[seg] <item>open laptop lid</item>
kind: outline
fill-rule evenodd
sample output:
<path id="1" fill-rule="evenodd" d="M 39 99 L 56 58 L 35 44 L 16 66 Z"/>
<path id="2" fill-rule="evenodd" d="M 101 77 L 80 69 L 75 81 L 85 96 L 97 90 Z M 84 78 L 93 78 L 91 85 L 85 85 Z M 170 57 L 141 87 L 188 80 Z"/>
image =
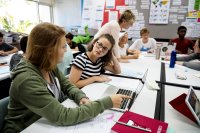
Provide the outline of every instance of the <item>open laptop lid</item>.
<path id="1" fill-rule="evenodd" d="M 143 77 L 137 88 L 135 92 L 136 93 L 135 100 L 137 96 L 138 96 L 142 89 L 146 81 L 147 77 L 148 69 L 147 69 L 143 76 Z"/>

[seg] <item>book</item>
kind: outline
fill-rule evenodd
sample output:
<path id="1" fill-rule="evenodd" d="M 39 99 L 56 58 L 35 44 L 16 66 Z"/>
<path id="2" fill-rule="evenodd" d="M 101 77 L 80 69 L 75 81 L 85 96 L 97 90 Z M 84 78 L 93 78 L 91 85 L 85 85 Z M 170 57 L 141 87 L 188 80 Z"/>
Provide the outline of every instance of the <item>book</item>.
<path id="1" fill-rule="evenodd" d="M 127 111 L 120 117 L 120 118 L 116 123 L 111 129 L 113 133 L 133 133 L 137 132 L 138 133 L 149 133 L 147 132 L 156 133 L 166 133 L 167 131 L 168 125 L 169 124 L 155 119 L 138 114 L 133 112 Z"/>

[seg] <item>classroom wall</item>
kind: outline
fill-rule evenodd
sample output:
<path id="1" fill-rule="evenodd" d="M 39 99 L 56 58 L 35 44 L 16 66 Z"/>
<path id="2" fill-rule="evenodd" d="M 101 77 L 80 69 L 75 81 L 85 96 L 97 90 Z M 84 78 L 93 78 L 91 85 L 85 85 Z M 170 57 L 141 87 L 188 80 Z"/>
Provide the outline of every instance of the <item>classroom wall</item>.
<path id="1" fill-rule="evenodd" d="M 137 0 L 137 5 L 136 7 L 139 13 L 143 13 L 144 15 L 145 22 L 145 26 L 150 30 L 150 36 L 154 38 L 163 39 L 171 39 L 179 36 L 177 34 L 177 29 L 185 19 L 183 20 L 179 20 L 178 22 L 180 23 L 176 24 L 172 24 L 171 22 L 168 22 L 168 24 L 149 24 L 149 10 L 142 9 L 140 8 L 141 2 L 140 0 Z M 182 4 L 186 6 L 188 5 L 188 0 L 182 0 Z M 172 1 L 174 0 L 171 0 L 171 3 L 170 8 L 172 5 Z M 186 14 L 181 14 L 184 15 L 184 19 L 186 16 Z M 174 13 L 169 13 L 172 14 Z"/>
<path id="2" fill-rule="evenodd" d="M 65 28 L 67 32 L 68 31 L 69 31 L 71 27 L 76 26 L 80 26 L 81 24 L 81 1 L 79 0 L 55 0 L 53 7 L 54 24 L 56 24 L 60 26 Z"/>
<path id="3" fill-rule="evenodd" d="M 54 6 L 53 11 L 54 9 L 54 23 L 63 27 L 65 27 L 66 30 L 70 31 L 71 27 L 76 26 L 80 26 L 81 24 L 81 0 L 55 0 Z M 157 39 L 171 39 L 177 37 L 177 29 L 181 24 L 184 20 L 179 20 L 179 23 L 177 24 L 173 24 L 170 22 L 167 24 L 149 24 L 149 10 L 141 9 L 141 1 L 139 0 L 137 0 L 137 4 L 136 9 L 137 9 L 139 13 L 143 13 L 144 15 L 145 23 L 145 27 L 147 27 L 150 31 L 150 36 Z M 182 0 L 182 4 L 183 6 L 187 6 L 188 4 L 188 0 Z M 187 13 L 183 14 L 185 18 L 186 14 Z M 174 0 L 171 0 L 171 4 L 172 6 L 172 1 Z"/>

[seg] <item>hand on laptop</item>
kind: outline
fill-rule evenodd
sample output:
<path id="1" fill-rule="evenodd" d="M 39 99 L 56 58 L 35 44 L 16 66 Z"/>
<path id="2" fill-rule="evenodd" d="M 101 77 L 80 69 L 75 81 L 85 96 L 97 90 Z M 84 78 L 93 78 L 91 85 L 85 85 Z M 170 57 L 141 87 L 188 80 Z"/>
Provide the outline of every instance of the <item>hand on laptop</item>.
<path id="1" fill-rule="evenodd" d="M 131 99 L 131 97 L 126 95 L 118 94 L 117 94 L 110 96 L 113 104 L 114 109 L 115 108 L 120 108 L 122 101 L 124 98 Z"/>

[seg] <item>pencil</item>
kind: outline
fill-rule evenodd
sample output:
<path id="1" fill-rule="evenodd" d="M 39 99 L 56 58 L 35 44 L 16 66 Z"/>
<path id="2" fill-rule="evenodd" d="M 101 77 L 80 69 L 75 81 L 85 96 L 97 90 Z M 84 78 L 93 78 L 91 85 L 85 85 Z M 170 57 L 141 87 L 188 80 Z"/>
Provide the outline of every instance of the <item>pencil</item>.
<path id="1" fill-rule="evenodd" d="M 139 127 L 140 126 L 129 125 L 123 122 L 118 121 L 114 121 L 117 123 L 122 125 L 127 126 L 141 130 L 148 132 L 152 132 L 151 129 L 147 129 Z"/>

